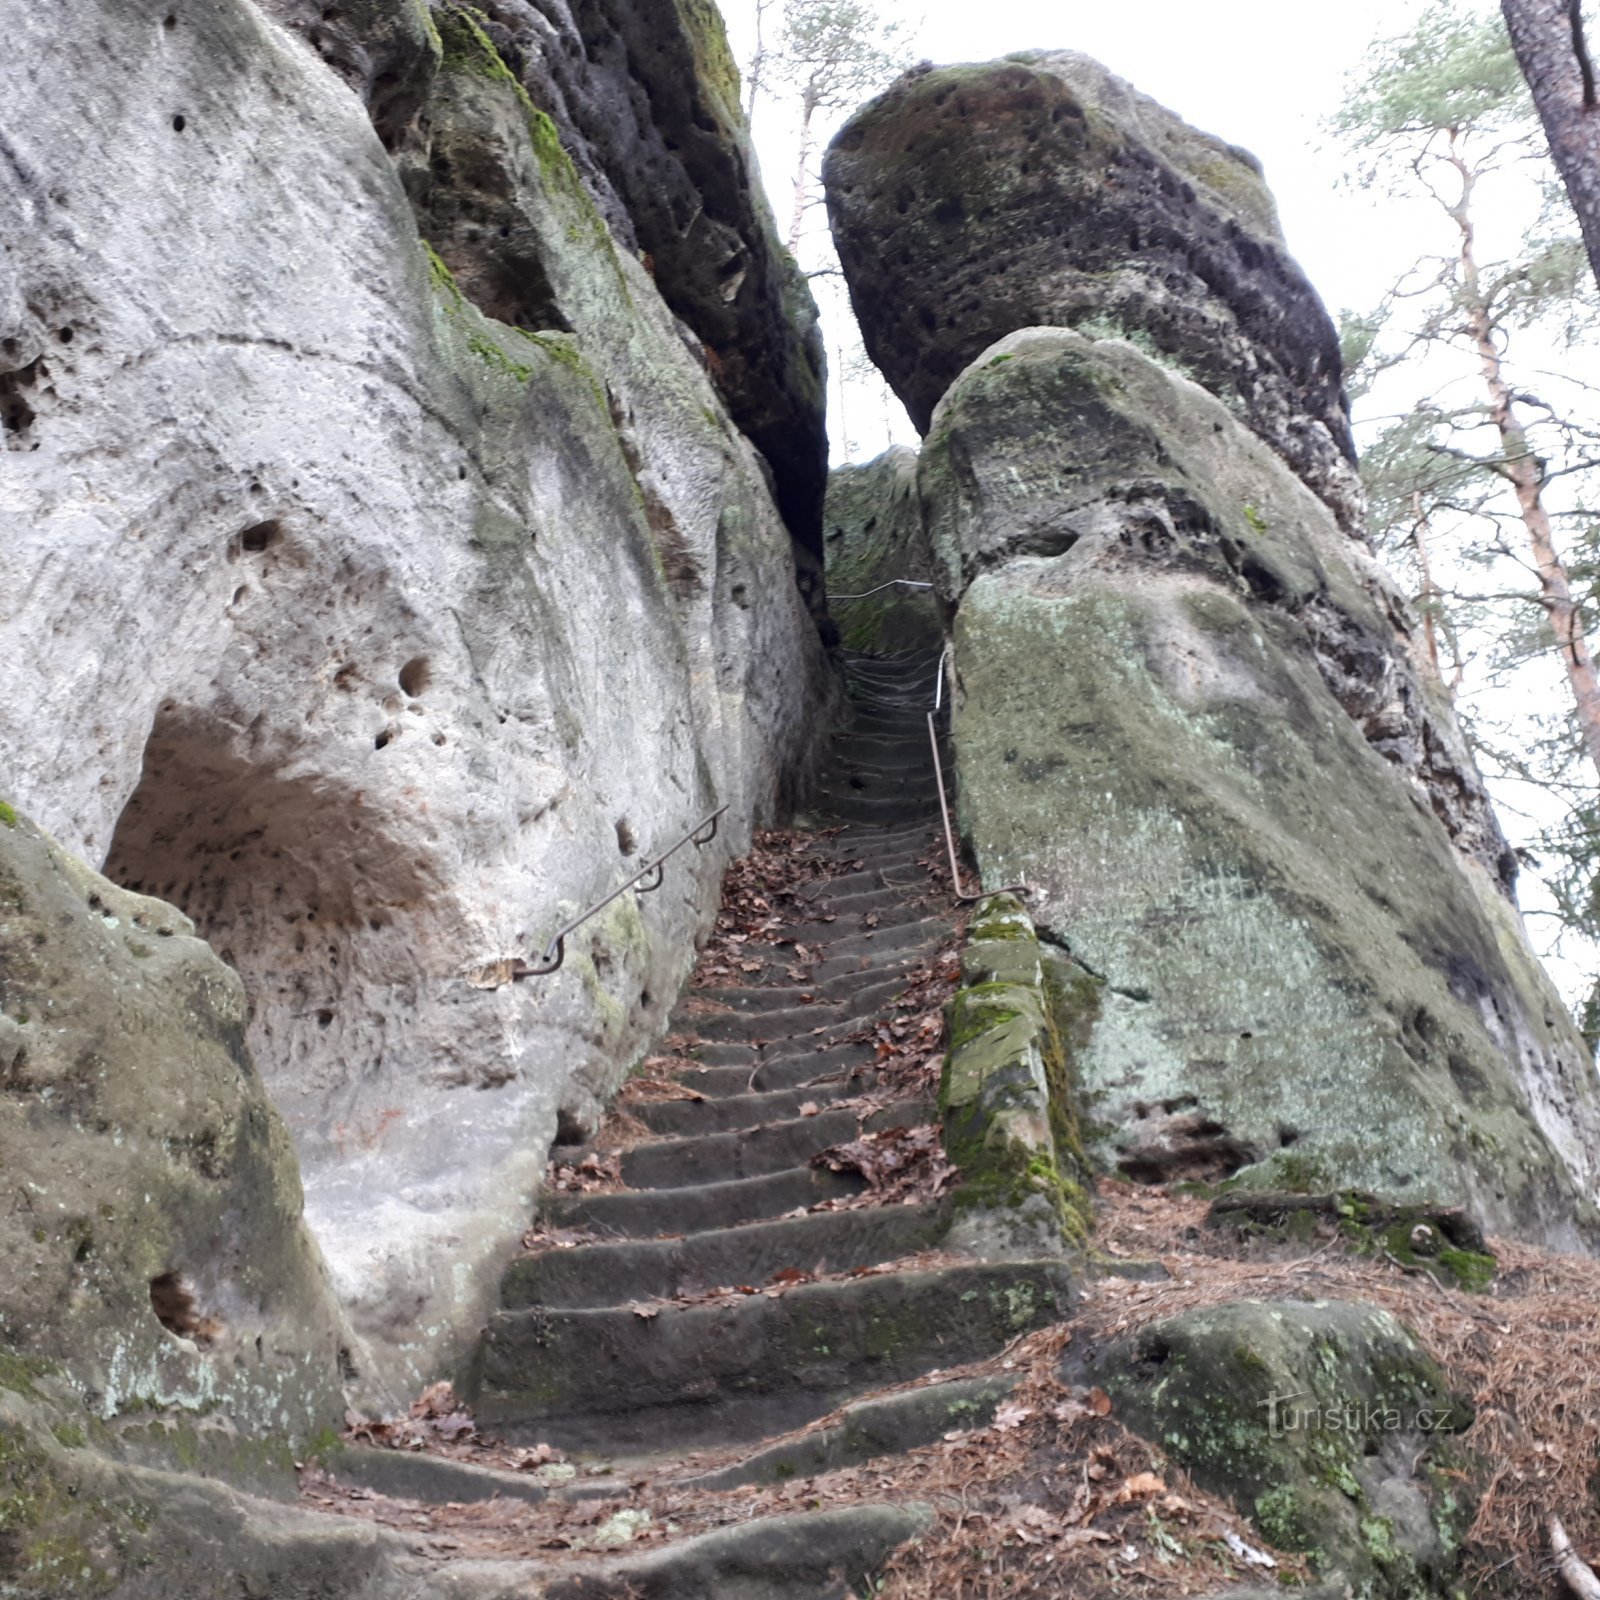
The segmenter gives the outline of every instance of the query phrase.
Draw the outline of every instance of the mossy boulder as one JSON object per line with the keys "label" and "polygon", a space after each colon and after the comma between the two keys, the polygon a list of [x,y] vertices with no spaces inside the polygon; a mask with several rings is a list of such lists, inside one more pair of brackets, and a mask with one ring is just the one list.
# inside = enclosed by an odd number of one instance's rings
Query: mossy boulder
{"label": "mossy boulder", "polygon": [[1497,1262],[1480,1229],[1462,1210],[1386,1203],[1369,1194],[1349,1191],[1326,1195],[1240,1191],[1226,1194],[1211,1203],[1206,1225],[1231,1233],[1251,1245],[1264,1241],[1292,1246],[1339,1236],[1359,1254],[1380,1256],[1413,1273],[1424,1273],[1445,1286],[1477,1291],[1487,1288],[1497,1272]]}
{"label": "mossy boulder", "polygon": [[952,1239],[984,1253],[1057,1251],[1084,1242],[1091,1220],[1091,1177],[1083,1150],[1072,1067],[1046,983],[1043,955],[1026,912],[1014,895],[992,896],[977,907],[963,954],[962,981],[948,1007],[949,1045],[941,1081],[940,1107],[946,1152],[962,1174]]}
{"label": "mossy boulder", "polygon": [[1259,163],[1247,152],[1191,127],[1082,54],[1021,52],[1000,61],[911,73],[855,115],[834,140],[824,166],[830,220],[868,350],[925,433],[938,401],[963,370],[1001,336],[1029,326],[1052,325],[1120,332],[1186,367],[1279,453],[1352,532],[1360,527],[1360,502],[1336,330],[1312,288],[1286,251]]}
{"label": "mossy boulder", "polygon": [[6,1175],[0,1222],[0,1387],[25,1392],[45,1380],[107,1444],[140,1455],[285,1481],[295,1452],[342,1422],[341,1323],[317,1249],[302,1222],[300,1179],[287,1131],[270,1103],[245,1044],[246,1002],[242,984],[170,905],[121,890],[67,855],[24,816],[0,833],[0,1168]]}
{"label": "mossy boulder", "polygon": [[1474,1513],[1469,1464],[1456,1437],[1472,1424],[1471,1404],[1450,1390],[1441,1371],[1389,1313],[1358,1304],[1242,1301],[1194,1311],[1156,1323],[1088,1356],[1069,1355],[1067,1375],[1099,1383],[1111,1397],[1115,1416],[1187,1469],[1203,1487],[1232,1499],[1268,1541],[1282,1550],[1308,1553],[1321,1575],[1341,1578],[1368,1600],[1445,1600],[1455,1594],[1461,1538]]}
{"label": "mossy boulder", "polygon": [[1507,885],[1514,865],[1450,711],[1409,660],[1406,614],[1384,575],[1289,470],[1206,390],[1124,342],[1041,328],[1009,337],[977,361],[944,400],[920,462],[919,489],[945,599],[955,604],[953,730],[961,823],[986,881],[1029,883],[1031,917],[1088,982],[1074,1057],[1099,1156],[1134,1179],[1371,1192],[1389,1202],[1465,1208],[1482,1227],[1572,1248],[1594,1241],[1600,1098],[1589,1053],[1530,951]]}
{"label": "mossy boulder", "polygon": [[904,446],[895,446],[871,462],[838,467],[830,474],[824,521],[824,549],[830,606],[847,648],[868,653],[937,648],[943,643],[943,620],[932,590],[933,564],[916,491],[917,453]]}

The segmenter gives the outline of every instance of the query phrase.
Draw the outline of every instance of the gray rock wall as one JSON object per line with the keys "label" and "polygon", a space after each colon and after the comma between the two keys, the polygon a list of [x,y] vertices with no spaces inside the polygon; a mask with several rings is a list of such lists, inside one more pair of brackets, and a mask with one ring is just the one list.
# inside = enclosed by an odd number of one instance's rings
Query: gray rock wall
{"label": "gray rock wall", "polygon": [[1028,881],[1033,919],[1101,985],[1081,1017],[1077,1066],[1105,1159],[1138,1181],[1239,1178],[1278,1187],[1365,1187],[1392,1197],[1464,1205],[1487,1226],[1568,1246],[1592,1243],[1600,1106],[1592,1063],[1487,862],[1454,846],[1425,778],[1376,747],[1321,658],[1325,631],[1361,640],[1376,663],[1365,682],[1420,694],[1387,615],[1388,590],[1318,501],[1206,391],[1124,343],[1037,329],[1010,337],[977,362],[943,401],[922,460],[921,490],[955,616],[955,731],[963,822],[986,882]]}
{"label": "gray rock wall", "polygon": [[[1528,947],[1512,896],[1516,868],[1441,685],[1411,654],[1411,618],[1364,544],[1332,323],[1285,250],[1258,166],[1244,153],[1190,127],[1080,55],[1027,53],[991,65],[913,72],[850,121],[827,157],[830,214],[869,348],[928,433],[918,467],[918,515],[903,517],[908,564],[932,563],[953,641],[954,731],[963,824],[987,883],[1030,883],[1033,920],[1077,968],[1057,1022],[1073,1049],[1099,1157],[1136,1181],[1203,1180],[1317,1189],[1357,1186],[1399,1199],[1464,1205],[1484,1224],[1570,1247],[1596,1244],[1600,1098],[1591,1057]],[[859,517],[833,561],[875,554]]]}
{"label": "gray rock wall", "polygon": [[[433,1372],[480,1319],[495,1264],[523,1225],[559,1109],[582,1125],[665,1017],[714,904],[720,867],[779,801],[805,749],[823,662],[764,470],[635,254],[617,246],[563,151],[505,69],[410,9],[358,8],[345,33],[296,35],[244,0],[73,0],[8,11],[0,201],[12,224],[0,280],[0,523],[0,640],[10,666],[0,705],[5,794],[115,880],[181,904],[247,985],[250,1046],[304,1162],[308,1213],[354,1321],[360,1391],[390,1401]],[[494,187],[561,297],[561,324],[524,333],[486,319],[419,236],[400,170],[431,173],[430,217],[444,177],[429,164],[434,135],[475,164],[460,191]],[[719,843],[676,860],[663,892],[589,926],[556,979],[479,989],[462,975],[541,946],[555,927],[720,803],[732,807]],[[395,102],[391,78],[427,86]]]}
{"label": "gray rock wall", "polygon": [[[277,1476],[281,1491],[295,1456],[342,1424],[341,1361],[348,1340],[321,1257],[302,1220],[301,1186],[291,1141],[249,1056],[245,988],[171,906],[123,891],[74,860],[23,816],[0,811],[0,1212],[0,1388],[17,1388],[20,1377],[48,1380],[80,1435],[88,1425],[120,1452],[202,1461],[231,1476]],[[15,1533],[11,1502],[0,1492],[0,1528]]]}

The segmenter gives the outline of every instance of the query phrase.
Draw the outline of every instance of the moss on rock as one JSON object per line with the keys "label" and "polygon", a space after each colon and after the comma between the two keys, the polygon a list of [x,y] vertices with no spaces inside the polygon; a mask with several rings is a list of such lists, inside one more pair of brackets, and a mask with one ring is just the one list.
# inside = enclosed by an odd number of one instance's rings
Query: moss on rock
{"label": "moss on rock", "polygon": [[940,1106],[947,1154],[963,1175],[955,1204],[964,1215],[957,1230],[984,1230],[1017,1243],[1043,1240],[1056,1246],[1083,1243],[1091,1226],[1090,1177],[1079,1129],[1067,1051],[1046,990],[1040,949],[1025,911],[1014,897],[1002,894],[983,902],[976,912],[963,958],[963,982],[949,1004],[949,1046],[941,1083]]}
{"label": "moss on rock", "polygon": [[1469,1403],[1451,1393],[1440,1371],[1393,1316],[1374,1308],[1338,1302],[1233,1302],[1157,1322],[1090,1359],[1069,1358],[1073,1376],[1093,1375],[1112,1397],[1119,1418],[1183,1465],[1205,1488],[1232,1497],[1272,1545],[1308,1554],[1317,1569],[1372,1600],[1445,1600],[1454,1593],[1466,1488],[1472,1480],[1455,1439],[1473,1419]]}

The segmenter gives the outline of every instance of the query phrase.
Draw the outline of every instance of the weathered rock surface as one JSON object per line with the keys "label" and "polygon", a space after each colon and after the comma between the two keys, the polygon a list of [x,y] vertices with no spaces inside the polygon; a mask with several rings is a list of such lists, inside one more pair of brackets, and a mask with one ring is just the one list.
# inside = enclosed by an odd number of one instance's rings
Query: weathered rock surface
{"label": "weathered rock surface", "polygon": [[843,466],[830,473],[824,523],[824,548],[830,606],[847,649],[890,653],[943,647],[943,619],[932,589],[934,567],[922,523],[921,505],[916,490],[917,452],[897,445],[870,463]]}
{"label": "weathered rock surface", "polygon": [[1100,985],[1073,1000],[1077,1068],[1119,1168],[1140,1179],[1244,1177],[1271,1187],[1361,1187],[1392,1198],[1465,1205],[1481,1223],[1565,1244],[1590,1236],[1600,1108],[1592,1067],[1494,875],[1500,837],[1444,708],[1408,667],[1387,586],[1314,497],[1208,393],[1122,342],[1042,329],[1001,341],[945,397],[921,464],[921,489],[947,594],[961,601],[953,635],[960,690],[954,720],[964,822],[987,880],[1035,885],[1030,914]]}
{"label": "weathered rock surface", "polygon": [[809,560],[803,575],[809,583],[820,555],[820,525],[827,470],[824,358],[816,310],[804,280],[778,240],[740,108],[739,77],[713,0],[488,0],[480,14],[535,108],[548,115],[622,250],[644,256],[663,300],[690,330],[734,421],[760,450],[773,471],[777,505]]}
{"label": "weathered rock surface", "polygon": [[1469,1402],[1451,1393],[1442,1374],[1401,1324],[1386,1311],[1342,1302],[1241,1302],[1194,1311],[1156,1323],[1085,1359],[1082,1352],[1068,1353],[1069,1375],[1103,1384],[1120,1418],[1189,1470],[1202,1486],[1233,1499],[1277,1549],[1309,1552],[1319,1573],[1362,1595],[1407,1600],[1458,1593],[1461,1537],[1472,1520],[1471,1472],[1455,1439],[1473,1420]]}
{"label": "weathered rock surface", "polygon": [[[0,200],[14,221],[0,278],[0,384],[5,385],[0,635],[10,667],[0,712],[6,795],[116,880],[178,902],[246,982],[249,1047],[299,1146],[310,1217],[360,1335],[353,1359],[366,1395],[397,1399],[482,1323],[496,1260],[523,1225],[559,1108],[581,1125],[662,1020],[690,963],[728,853],[780,799],[822,695],[817,633],[796,591],[792,546],[749,447],[638,259],[616,246],[562,151],[491,54],[453,58],[406,8],[350,13],[365,59],[341,75],[252,5],[75,0],[18,12],[0,82],[8,142]],[[425,80],[445,139],[522,219],[576,333],[529,336],[484,318],[420,240],[401,178],[367,114],[389,71]],[[720,842],[674,860],[668,893],[620,904],[576,939],[557,978],[480,990],[461,974],[540,947],[553,929],[722,802],[732,807]],[[393,136],[402,161],[416,162],[426,114]],[[84,42],[72,73],[52,70],[65,37]]]}
{"label": "weathered rock surface", "polygon": [[238,1475],[255,1463],[284,1472],[297,1449],[342,1423],[341,1320],[321,1257],[305,1226],[295,1152],[249,1056],[244,986],[172,907],[122,890],[75,861],[23,816],[0,811],[0,1169],[6,1176],[0,1212],[0,1385],[20,1371],[51,1375],[76,1405],[77,1423],[101,1425],[121,1448],[163,1459],[178,1451]]}
{"label": "weathered rock surface", "polygon": [[1355,533],[1362,525],[1336,332],[1314,291],[1287,253],[1259,164],[1249,153],[1192,128],[1090,59],[1074,52],[1025,52],[994,63],[911,73],[852,118],[833,143],[824,168],[830,219],[868,351],[925,432],[938,401],[963,369],[994,341],[1020,328],[1047,324],[1126,334],[1183,367],[1271,445]]}

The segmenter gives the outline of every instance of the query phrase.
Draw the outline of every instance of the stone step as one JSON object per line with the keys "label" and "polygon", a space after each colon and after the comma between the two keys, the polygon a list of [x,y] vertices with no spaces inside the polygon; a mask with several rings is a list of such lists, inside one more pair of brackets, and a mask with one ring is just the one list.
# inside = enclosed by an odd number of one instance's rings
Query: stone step
{"label": "stone step", "polygon": [[853,824],[830,838],[827,845],[819,854],[824,861],[845,862],[859,857],[876,861],[888,855],[910,851],[942,841],[940,816],[936,804],[930,811],[927,821],[894,828],[876,828]]}
{"label": "stone step", "polygon": [[768,1053],[744,1047],[745,1061],[701,1068],[687,1067],[675,1072],[675,1080],[713,1100],[750,1094],[792,1090],[802,1091],[803,1098],[817,1097],[807,1092],[811,1087],[851,1094],[861,1093],[875,1082],[874,1055],[870,1045],[856,1044],[827,1051],[767,1059]]}
{"label": "stone step", "polygon": [[[747,1072],[761,1063],[767,1066],[805,1062],[815,1063],[820,1074],[869,1059],[870,1054],[863,1045],[855,1044],[821,1048],[815,1043],[785,1046],[770,1046],[763,1050],[746,1042],[720,1041],[688,1045],[683,1059],[689,1064],[682,1070],[692,1071],[699,1067],[743,1067]],[[790,1082],[769,1082],[756,1085],[764,1089],[798,1087],[801,1080]]]}
{"label": "stone step", "polygon": [[865,1190],[866,1181],[857,1174],[832,1172],[806,1165],[759,1177],[655,1189],[585,1194],[547,1194],[541,1202],[541,1214],[555,1225],[585,1229],[611,1237],[652,1238],[664,1235],[685,1236],[777,1217],[829,1200],[850,1198]]}
{"label": "stone step", "polygon": [[1019,1334],[1063,1318],[1070,1306],[1073,1286],[1065,1264],[1053,1261],[967,1264],[814,1283],[725,1303],[662,1306],[648,1318],[629,1308],[497,1311],[486,1328],[465,1385],[480,1425],[517,1443],[544,1441],[564,1450],[619,1455],[741,1442],[800,1425],[873,1388],[994,1354]]}
{"label": "stone step", "polygon": [[882,825],[913,821],[930,815],[937,803],[935,794],[929,790],[925,795],[921,794],[906,796],[853,794],[845,795],[824,793],[818,798],[817,809],[824,817],[846,822]]}
{"label": "stone step", "polygon": [[[791,980],[783,966],[775,969],[783,981],[692,990],[695,999],[729,1008],[741,1014],[758,1015],[810,1005],[833,1007],[860,1000],[900,977],[894,970],[880,970],[875,974],[854,969],[826,981],[815,977],[802,983]],[[855,947],[864,945],[870,951],[872,936],[881,929],[856,929],[850,939],[837,942],[851,947],[851,953],[861,953]],[[891,954],[895,946],[886,942],[880,948]],[[887,931],[895,933],[912,924],[903,924]],[[889,999],[897,991],[889,990]]]}
{"label": "stone step", "polygon": [[825,779],[838,771],[847,773],[859,770],[888,773],[917,773],[925,771],[932,777],[932,763],[926,737],[876,738],[870,736],[850,735],[839,737],[832,746],[824,774]]}
{"label": "stone step", "polygon": [[747,1485],[780,1483],[823,1474],[934,1443],[951,1431],[985,1427],[1000,1403],[1014,1390],[1019,1380],[1014,1373],[946,1381],[888,1396],[868,1398],[845,1408],[835,1425],[776,1441],[744,1459],[723,1468],[681,1480],[678,1486],[719,1491]]}
{"label": "stone step", "polygon": [[[924,1533],[933,1521],[931,1509],[921,1504],[866,1503],[737,1523],[643,1553],[621,1557],[515,1592],[542,1600],[845,1600],[874,1588],[874,1576],[896,1549]],[[513,1592],[496,1586],[496,1595]]]}
{"label": "stone step", "polygon": [[896,976],[861,986],[847,1002],[770,1006],[753,1001],[737,1009],[701,1014],[681,1021],[678,1026],[692,1028],[702,1040],[761,1040],[770,1042],[814,1036],[833,1036],[875,1019],[904,987],[904,976]]}
{"label": "stone step", "polygon": [[817,1213],[704,1232],[682,1240],[630,1240],[554,1249],[512,1262],[501,1284],[501,1306],[511,1312],[539,1305],[554,1309],[598,1308],[700,1293],[722,1287],[769,1285],[775,1275],[787,1271],[839,1273],[900,1259],[935,1246],[949,1226],[948,1205],[896,1206]]}
{"label": "stone step", "polygon": [[810,1102],[824,1106],[853,1092],[842,1083],[736,1094],[698,1101],[688,1099],[655,1101],[629,1105],[626,1110],[656,1134],[673,1137],[750,1129],[773,1122],[800,1117],[802,1106]]}
{"label": "stone step", "polygon": [[[696,1183],[762,1176],[805,1165],[816,1151],[857,1138],[859,1127],[870,1128],[919,1125],[933,1120],[937,1109],[926,1102],[909,1100],[893,1104],[860,1123],[853,1110],[829,1109],[816,1116],[793,1118],[755,1128],[646,1142],[621,1153],[622,1182],[634,1189],[674,1188]],[[580,1162],[586,1152],[578,1151],[573,1160]]]}

